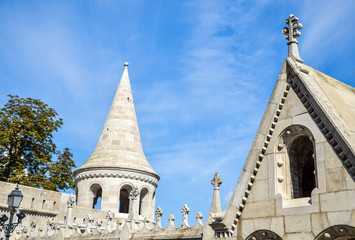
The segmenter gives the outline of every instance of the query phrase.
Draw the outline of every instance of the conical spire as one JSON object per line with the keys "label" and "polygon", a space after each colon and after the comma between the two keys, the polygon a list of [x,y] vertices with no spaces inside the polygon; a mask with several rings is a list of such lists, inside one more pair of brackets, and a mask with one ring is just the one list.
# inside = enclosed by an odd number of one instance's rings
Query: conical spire
{"label": "conical spire", "polygon": [[95,150],[84,164],[80,168],[80,170],[91,168],[120,168],[138,170],[144,171],[150,173],[156,174],[148,162],[144,154],[142,147],[138,125],[135,110],[130,83],[128,72],[128,62],[124,63],[125,68],[111,107]]}

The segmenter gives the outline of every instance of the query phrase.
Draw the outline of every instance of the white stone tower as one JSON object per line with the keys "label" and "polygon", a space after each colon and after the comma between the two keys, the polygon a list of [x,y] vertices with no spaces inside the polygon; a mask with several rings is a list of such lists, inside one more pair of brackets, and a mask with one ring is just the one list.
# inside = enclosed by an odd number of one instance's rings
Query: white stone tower
{"label": "white stone tower", "polygon": [[114,212],[119,218],[132,218],[136,219],[145,217],[149,220],[154,220],[155,198],[155,192],[158,185],[159,177],[152,168],[145,157],[142,147],[134,105],[128,73],[128,62],[124,63],[125,68],[111,107],[95,150],[83,165],[75,171],[77,206],[93,208],[101,197],[101,210]]}

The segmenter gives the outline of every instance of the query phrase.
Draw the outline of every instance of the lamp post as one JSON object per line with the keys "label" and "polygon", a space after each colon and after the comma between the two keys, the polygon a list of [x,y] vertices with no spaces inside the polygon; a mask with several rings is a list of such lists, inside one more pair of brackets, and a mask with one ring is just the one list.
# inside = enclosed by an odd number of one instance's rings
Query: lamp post
{"label": "lamp post", "polygon": [[[24,212],[19,212],[16,214],[19,222],[13,223],[13,217],[16,211],[19,207],[23,198],[23,195],[19,189],[17,184],[15,189],[8,196],[8,206],[10,209],[10,217],[9,222],[8,224],[4,224],[4,226],[6,233],[6,240],[9,240],[11,232],[15,231],[14,230],[17,226],[22,220],[25,216]],[[0,221],[2,224],[8,220],[8,217],[4,214],[0,216]]]}

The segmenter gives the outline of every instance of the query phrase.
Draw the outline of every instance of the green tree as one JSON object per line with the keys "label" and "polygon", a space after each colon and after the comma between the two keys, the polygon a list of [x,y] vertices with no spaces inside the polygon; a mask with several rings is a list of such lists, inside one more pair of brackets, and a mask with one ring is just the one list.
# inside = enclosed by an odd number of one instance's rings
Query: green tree
{"label": "green tree", "polygon": [[[53,133],[58,131],[62,126],[63,122],[54,109],[48,107],[48,105],[37,99],[27,98],[21,98],[18,96],[8,95],[9,100],[0,111],[0,180],[10,182],[17,182],[25,185],[43,188],[56,191],[65,189],[74,188],[72,169],[76,165],[72,159],[73,155],[68,148],[64,149],[63,153],[57,150],[56,146],[53,141]],[[57,160],[53,160],[55,156]]]}

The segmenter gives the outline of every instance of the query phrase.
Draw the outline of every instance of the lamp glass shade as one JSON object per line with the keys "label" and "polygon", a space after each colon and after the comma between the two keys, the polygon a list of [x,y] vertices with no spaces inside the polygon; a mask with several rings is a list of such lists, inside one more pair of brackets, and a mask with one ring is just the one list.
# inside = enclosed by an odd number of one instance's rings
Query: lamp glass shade
{"label": "lamp glass shade", "polygon": [[8,204],[9,208],[18,208],[20,205],[23,198],[23,195],[17,186],[8,196]]}

